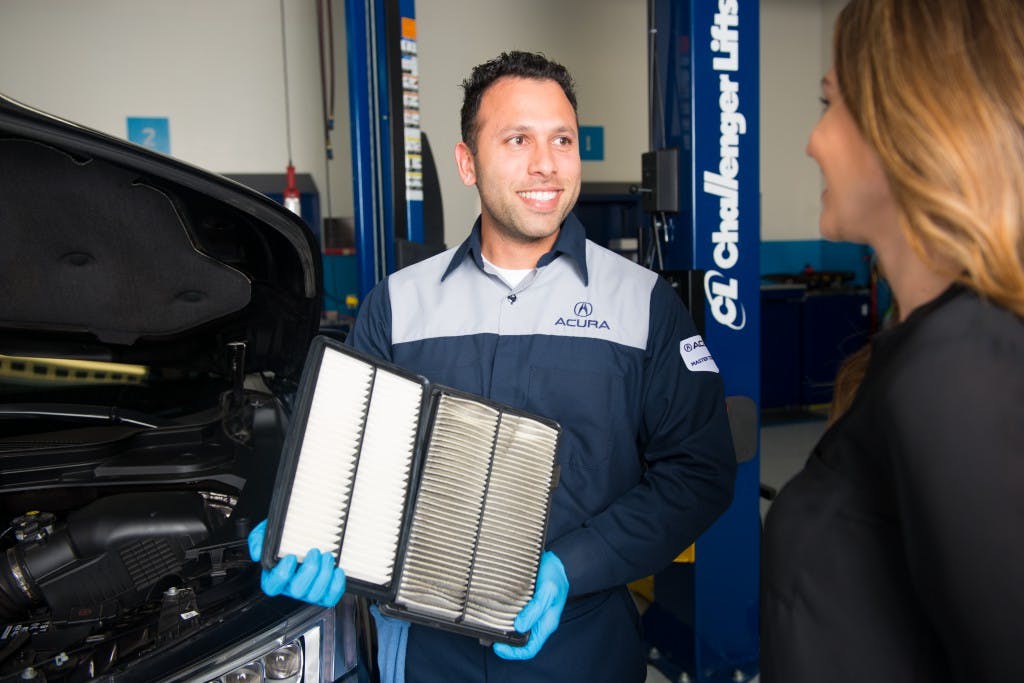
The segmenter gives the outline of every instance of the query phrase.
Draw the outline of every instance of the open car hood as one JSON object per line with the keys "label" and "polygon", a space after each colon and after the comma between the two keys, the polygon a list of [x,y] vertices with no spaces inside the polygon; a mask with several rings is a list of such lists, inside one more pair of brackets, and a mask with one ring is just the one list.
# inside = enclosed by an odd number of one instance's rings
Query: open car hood
{"label": "open car hood", "polygon": [[229,180],[136,145],[50,116],[0,96],[0,354],[79,358],[215,373],[229,371],[229,344],[246,343],[246,371],[272,372],[279,378],[297,378],[310,340],[319,325],[322,292],[320,256],[314,237],[301,219],[266,197]]}

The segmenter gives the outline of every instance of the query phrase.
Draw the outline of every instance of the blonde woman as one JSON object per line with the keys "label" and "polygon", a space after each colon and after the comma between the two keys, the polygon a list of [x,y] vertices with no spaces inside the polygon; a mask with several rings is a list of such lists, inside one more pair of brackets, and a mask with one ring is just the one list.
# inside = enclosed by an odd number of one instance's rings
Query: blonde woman
{"label": "blonde woman", "polygon": [[807,152],[821,167],[825,181],[819,229],[826,238],[870,244],[899,304],[899,321],[872,340],[862,380],[845,412],[828,428],[803,469],[777,497],[766,523],[762,599],[762,682],[771,683],[859,681],[940,682],[1024,681],[1024,240],[1024,4],[1019,0],[852,0],[840,14],[835,31],[834,66],[822,81],[824,113],[811,134]]}

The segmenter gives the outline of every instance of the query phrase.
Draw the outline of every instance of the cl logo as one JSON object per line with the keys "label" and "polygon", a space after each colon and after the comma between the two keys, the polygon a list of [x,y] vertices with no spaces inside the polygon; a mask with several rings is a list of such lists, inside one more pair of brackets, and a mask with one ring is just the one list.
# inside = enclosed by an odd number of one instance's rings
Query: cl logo
{"label": "cl logo", "polygon": [[588,302],[578,302],[574,308],[574,314],[578,317],[588,317],[592,314],[593,310],[592,304]]}

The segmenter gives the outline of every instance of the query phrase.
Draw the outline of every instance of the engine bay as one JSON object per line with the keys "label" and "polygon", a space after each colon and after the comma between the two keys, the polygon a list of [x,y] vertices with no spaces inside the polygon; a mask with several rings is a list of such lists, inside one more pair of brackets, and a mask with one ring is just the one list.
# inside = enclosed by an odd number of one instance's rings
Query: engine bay
{"label": "engine bay", "polygon": [[[99,434],[109,434],[109,427],[67,428],[67,444],[56,448],[52,431],[46,450],[59,467],[41,468],[29,471],[26,464],[38,441],[22,450],[7,443],[0,451],[5,473],[0,516],[0,680],[85,681],[108,674],[214,623],[258,595],[258,566],[249,560],[246,537],[269,498],[281,436],[280,407],[274,399],[249,397],[245,401],[245,416],[240,420],[237,409],[227,410],[200,424],[155,428],[103,443],[98,456]],[[78,485],[52,486],[61,480]],[[228,427],[245,423],[244,431]]]}

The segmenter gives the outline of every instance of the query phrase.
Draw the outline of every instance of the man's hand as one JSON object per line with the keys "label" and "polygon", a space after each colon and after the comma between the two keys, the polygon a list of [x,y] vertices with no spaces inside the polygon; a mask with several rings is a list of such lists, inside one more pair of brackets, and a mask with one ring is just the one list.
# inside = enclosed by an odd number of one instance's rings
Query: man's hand
{"label": "man's hand", "polygon": [[524,646],[514,647],[504,643],[495,643],[492,648],[499,657],[509,660],[521,660],[532,659],[540,650],[548,638],[558,627],[561,615],[567,599],[569,585],[563,564],[553,552],[547,551],[541,556],[534,595],[517,616],[514,622],[515,629],[522,633],[530,632],[529,639]]}
{"label": "man's hand", "polygon": [[[322,553],[314,548],[307,553],[303,562],[299,565],[296,556],[291,554],[281,559],[272,570],[262,569],[261,586],[265,594],[272,596],[282,594],[292,598],[326,607],[334,607],[343,595],[345,587],[345,575],[342,569],[337,566],[331,553]],[[254,528],[248,537],[248,546],[251,559],[259,563],[262,552],[267,522],[265,519]]]}

